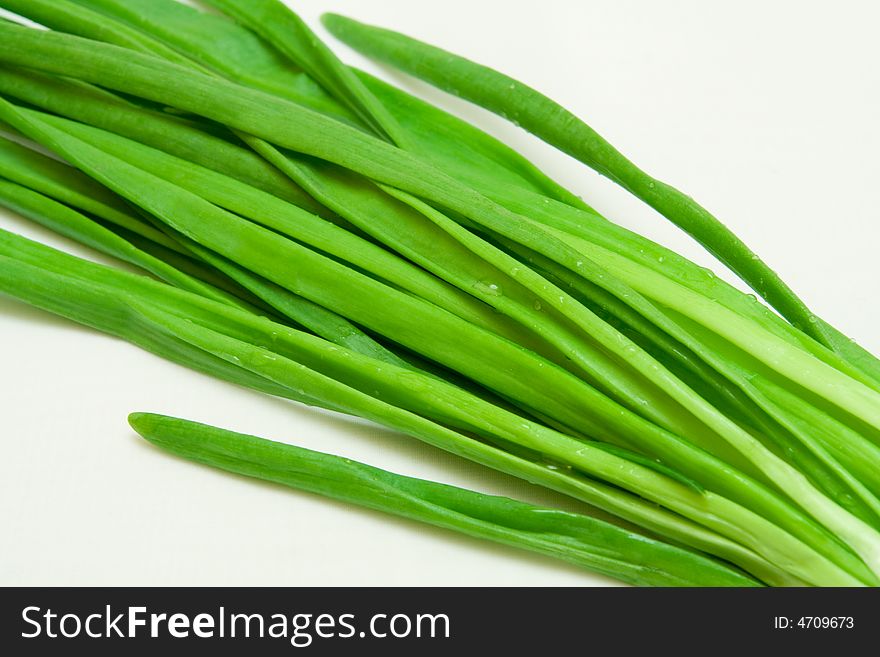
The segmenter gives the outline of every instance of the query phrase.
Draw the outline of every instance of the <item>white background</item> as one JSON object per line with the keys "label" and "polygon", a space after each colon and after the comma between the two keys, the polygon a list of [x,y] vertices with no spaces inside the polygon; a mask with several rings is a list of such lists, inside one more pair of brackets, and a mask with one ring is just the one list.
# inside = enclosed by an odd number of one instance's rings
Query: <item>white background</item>
{"label": "white background", "polygon": [[[126,426],[126,414],[137,409],[171,414],[347,456],[402,473],[574,508],[569,502],[373,426],[334,417],[224,384],[165,362],[134,347],[0,297],[0,584],[213,585],[608,585],[613,583],[564,564],[182,462],[149,447]],[[498,68],[534,86],[575,111],[649,172],[684,189],[730,225],[821,315],[874,351],[880,351],[876,286],[880,266],[875,259],[880,213],[877,206],[880,98],[878,12],[875,2],[717,2],[445,0],[437,3],[396,0],[296,0],[297,11],[323,34],[316,17],[330,10],[404,31]],[[366,62],[339,45],[341,57],[413,89],[505,139],[607,215],[708,265],[712,261],[655,213],[592,172],[493,116]],[[79,253],[75,247],[0,209],[0,226]]]}

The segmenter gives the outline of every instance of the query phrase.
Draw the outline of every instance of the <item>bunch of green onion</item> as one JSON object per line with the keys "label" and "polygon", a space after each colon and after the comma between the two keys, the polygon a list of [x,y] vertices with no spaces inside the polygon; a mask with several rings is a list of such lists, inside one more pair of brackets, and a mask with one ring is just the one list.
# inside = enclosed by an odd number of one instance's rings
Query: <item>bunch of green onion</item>
{"label": "bunch of green onion", "polygon": [[620,519],[621,525],[395,475],[347,460],[169,418],[135,414],[131,423],[144,437],[187,458],[569,560],[632,583],[650,585],[876,585],[880,576],[880,362],[817,316],[738,238],[691,198],[640,170],[583,122],[536,91],[498,72],[398,34],[335,16],[325,17],[331,33],[361,51],[506,117],[626,188],[698,240],[767,301],[769,308],[679,255],[614,224],[508,147],[458,118],[343,63],[280,0],[208,0],[222,14],[202,12],[172,0],[0,0],[0,7],[49,29],[0,21],[0,123],[10,138],[0,138],[0,203],[67,237],[142,269],[143,275],[83,260],[0,230],[0,292],[116,336],[196,370],[263,392],[377,422],[447,451],[573,497]]}

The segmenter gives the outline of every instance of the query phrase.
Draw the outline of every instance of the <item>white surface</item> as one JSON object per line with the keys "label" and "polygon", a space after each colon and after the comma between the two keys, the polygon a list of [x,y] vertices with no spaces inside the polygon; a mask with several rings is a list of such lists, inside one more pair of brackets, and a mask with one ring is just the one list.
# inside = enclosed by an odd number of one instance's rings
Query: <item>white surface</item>
{"label": "white surface", "polygon": [[[526,484],[500,476],[381,429],[334,418],[197,375],[123,343],[5,299],[0,299],[0,360],[2,364],[0,492],[0,584],[505,585],[605,585],[611,582],[556,562],[207,469],[166,456],[137,439],[124,420],[134,409],[162,412],[344,455],[399,472],[536,501],[568,503]],[[332,10],[412,34],[501,69],[533,85],[574,110],[647,170],[687,191],[723,219],[760,254],[821,314],[873,351],[880,351],[875,285],[880,267],[875,258],[880,212],[876,203],[880,125],[878,5],[872,2],[648,2],[453,0],[414,3],[403,0],[296,0],[296,8],[314,26],[320,12]],[[339,45],[342,58],[402,82],[485,127],[524,152],[606,214],[708,265],[712,260],[650,210],[598,176],[493,116],[370,65]],[[0,210],[0,226],[82,253],[68,244]]]}

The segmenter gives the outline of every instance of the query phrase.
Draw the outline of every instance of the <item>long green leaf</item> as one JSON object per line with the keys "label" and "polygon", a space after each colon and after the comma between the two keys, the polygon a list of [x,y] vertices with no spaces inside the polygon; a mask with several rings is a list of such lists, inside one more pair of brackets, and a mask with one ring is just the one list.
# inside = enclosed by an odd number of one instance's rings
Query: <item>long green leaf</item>
{"label": "long green leaf", "polygon": [[628,531],[587,516],[550,509],[395,474],[339,457],[165,416],[137,413],[128,416],[131,426],[148,441],[179,456],[228,471],[281,484],[486,539],[551,556],[636,585],[671,586],[755,586],[756,582],[732,569],[702,556]]}

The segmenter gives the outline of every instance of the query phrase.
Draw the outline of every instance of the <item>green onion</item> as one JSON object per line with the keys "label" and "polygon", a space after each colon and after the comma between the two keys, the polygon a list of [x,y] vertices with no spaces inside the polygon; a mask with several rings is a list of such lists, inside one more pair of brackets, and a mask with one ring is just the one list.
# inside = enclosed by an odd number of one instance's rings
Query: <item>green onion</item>
{"label": "green onion", "polygon": [[[681,206],[681,194],[646,177],[582,124],[533,90],[498,87],[509,79],[450,56],[448,71],[430,47],[333,18],[334,25],[405,68],[424,54],[428,80],[452,87],[471,72],[486,88],[462,94],[495,109],[529,114],[528,128],[564,149],[586,138],[584,160],[613,177],[639,195],[653,181],[643,197],[700,238],[739,274],[769,280],[765,294],[795,325],[678,255],[612,223],[516,153],[476,128],[373,77],[346,67],[297,16],[275,1],[211,0],[230,19],[165,0],[0,0],[7,7],[52,29],[46,31],[0,23],[0,123],[67,162],[57,162],[0,139],[0,202],[63,234],[162,278],[163,283],[79,260],[0,232],[0,289],[25,301],[126,339],[179,363],[247,387],[384,424],[431,444],[590,503],[667,541],[726,560],[767,584],[874,585],[880,572],[880,385],[875,361],[811,315],[785,285],[701,207]],[[496,502],[468,493],[486,513],[457,519],[495,518]],[[568,526],[560,516],[547,525]]]}
{"label": "green onion", "polygon": [[633,584],[645,586],[755,586],[757,582],[731,568],[696,554],[622,529],[598,519],[541,507],[395,474],[351,460],[170,417],[135,412],[129,418],[130,425],[148,441],[179,456],[217,468],[306,491],[550,556]]}
{"label": "green onion", "polygon": [[339,15],[328,14],[323,17],[324,25],[340,40],[368,55],[395,66],[451,93],[476,103],[508,119],[611,179],[644,201],[695,238],[799,328],[829,346],[848,350],[849,340],[817,320],[795,293],[729,229],[690,197],[671,186],[650,176],[636,166],[593,129],[570,112],[528,85],[487,67],[395,32],[363,24]]}

